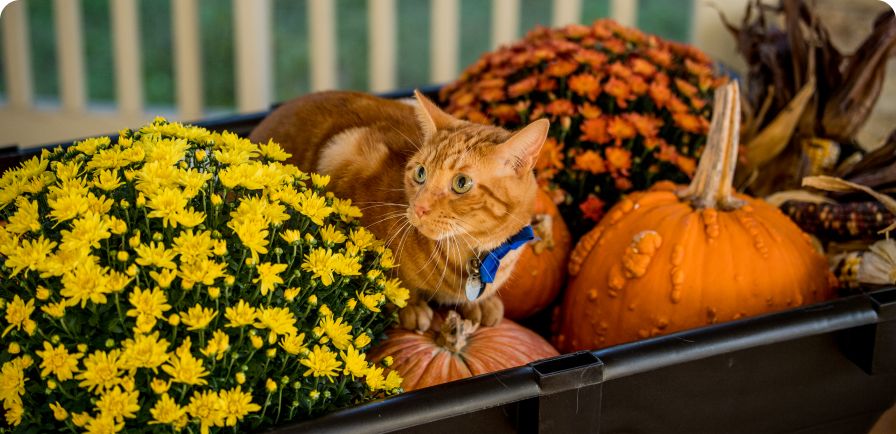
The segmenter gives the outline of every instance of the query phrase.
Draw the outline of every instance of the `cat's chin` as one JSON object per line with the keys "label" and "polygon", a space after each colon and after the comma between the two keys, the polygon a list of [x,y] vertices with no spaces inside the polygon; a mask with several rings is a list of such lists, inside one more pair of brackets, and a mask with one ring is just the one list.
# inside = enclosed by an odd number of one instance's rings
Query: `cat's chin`
{"label": "cat's chin", "polygon": [[435,230],[426,226],[420,225],[414,225],[417,231],[424,236],[434,241],[438,241],[449,237],[453,234],[447,232]]}

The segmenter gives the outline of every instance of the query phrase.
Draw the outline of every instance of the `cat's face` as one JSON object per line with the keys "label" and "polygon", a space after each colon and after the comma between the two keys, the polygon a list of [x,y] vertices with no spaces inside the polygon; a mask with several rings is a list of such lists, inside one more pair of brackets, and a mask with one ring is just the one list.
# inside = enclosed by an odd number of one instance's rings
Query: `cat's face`
{"label": "cat's face", "polygon": [[408,199],[408,218],[420,233],[433,240],[457,237],[464,239],[471,247],[494,248],[529,223],[534,205],[536,182],[532,172],[532,167],[547,134],[548,121],[537,121],[515,134],[500,128],[475,124],[458,120],[444,113],[423,97],[418,95],[418,115],[423,133],[423,141],[417,153],[410,159],[405,169],[404,184]]}

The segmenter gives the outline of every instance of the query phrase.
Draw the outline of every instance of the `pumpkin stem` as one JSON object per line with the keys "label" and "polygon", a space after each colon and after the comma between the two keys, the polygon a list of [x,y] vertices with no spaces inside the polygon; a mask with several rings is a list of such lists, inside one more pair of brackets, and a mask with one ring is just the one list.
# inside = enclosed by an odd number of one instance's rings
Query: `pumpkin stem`
{"label": "pumpkin stem", "polygon": [[735,79],[715,90],[714,99],[714,109],[707,140],[695,175],[690,185],[679,193],[679,197],[689,200],[695,208],[718,208],[727,210],[739,208],[744,202],[734,197],[732,184],[737,161],[737,152],[739,140],[740,119],[741,121],[739,86]]}
{"label": "pumpkin stem", "polygon": [[467,338],[478,329],[478,324],[474,324],[469,320],[463,319],[460,314],[453,310],[448,312],[442,325],[436,341],[438,345],[447,349],[453,353],[458,353],[462,351],[467,343]]}
{"label": "pumpkin stem", "polygon": [[555,243],[553,236],[553,218],[550,214],[544,213],[546,214],[535,214],[531,221],[534,231],[538,238],[533,244],[532,242],[533,250],[536,255],[540,254],[545,250],[553,250]]}

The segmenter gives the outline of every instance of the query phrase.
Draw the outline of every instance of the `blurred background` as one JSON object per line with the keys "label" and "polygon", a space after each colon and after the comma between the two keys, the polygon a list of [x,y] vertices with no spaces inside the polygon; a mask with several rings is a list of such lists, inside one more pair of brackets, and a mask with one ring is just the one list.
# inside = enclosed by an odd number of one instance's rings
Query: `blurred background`
{"label": "blurred background", "polygon": [[[156,115],[187,121],[235,113],[265,110],[271,104],[313,91],[336,88],[378,92],[417,87],[450,81],[484,52],[522,36],[536,25],[562,25],[608,17],[662,37],[692,43],[735,70],[742,68],[733,40],[718,18],[718,8],[735,23],[739,23],[746,0],[648,0],[16,0],[0,16],[0,145],[17,144],[24,147],[115,131],[140,124]],[[849,51],[869,32],[872,18],[887,5],[877,0],[821,0],[817,1],[839,44]],[[878,112],[882,118],[896,114],[896,83],[888,79]],[[889,126],[872,122],[866,128],[869,141],[880,140]]]}

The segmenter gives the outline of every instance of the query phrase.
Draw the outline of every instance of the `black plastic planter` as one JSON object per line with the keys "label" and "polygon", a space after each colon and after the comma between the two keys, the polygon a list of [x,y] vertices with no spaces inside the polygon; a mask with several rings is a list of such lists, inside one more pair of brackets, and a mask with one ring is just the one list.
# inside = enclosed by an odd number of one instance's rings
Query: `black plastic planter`
{"label": "black plastic planter", "polygon": [[[272,429],[273,433],[340,432],[500,433],[504,432],[543,433],[773,433],[865,433],[896,398],[896,287],[763,316],[710,326],[591,352],[573,353],[512,369],[424,389],[328,414],[318,419]],[[214,130],[225,129],[245,135],[267,114],[263,112],[195,123]],[[0,172],[38,153],[40,148],[23,150],[14,148],[0,149]],[[409,96],[407,92],[388,95],[392,97]]]}

